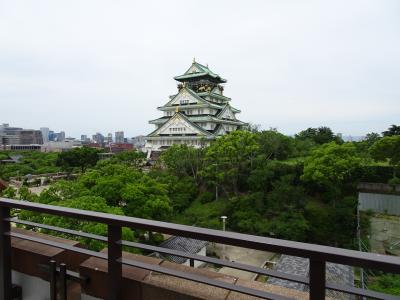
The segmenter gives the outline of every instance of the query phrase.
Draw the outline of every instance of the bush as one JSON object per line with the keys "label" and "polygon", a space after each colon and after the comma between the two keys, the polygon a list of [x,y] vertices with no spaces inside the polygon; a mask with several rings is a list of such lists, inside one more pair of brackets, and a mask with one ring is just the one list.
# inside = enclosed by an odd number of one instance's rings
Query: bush
{"label": "bush", "polygon": [[392,185],[396,185],[400,184],[400,178],[396,177],[391,178],[388,182],[388,184]]}
{"label": "bush", "polygon": [[212,193],[207,191],[205,192],[200,193],[197,199],[199,201],[203,204],[211,202],[215,200],[215,195]]}

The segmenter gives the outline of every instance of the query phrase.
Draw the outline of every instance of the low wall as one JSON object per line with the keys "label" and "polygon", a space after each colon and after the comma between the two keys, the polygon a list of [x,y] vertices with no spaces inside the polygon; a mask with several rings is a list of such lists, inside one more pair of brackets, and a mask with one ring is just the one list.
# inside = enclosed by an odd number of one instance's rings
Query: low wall
{"label": "low wall", "polygon": [[[13,283],[22,286],[23,300],[49,300],[49,274],[39,265],[48,265],[51,259],[59,263],[65,263],[68,270],[79,272],[80,275],[89,278],[88,282],[80,284],[72,281],[68,281],[68,300],[92,300],[105,299],[107,292],[107,276],[108,269],[106,260],[100,259],[17,238],[12,238],[12,255]],[[203,284],[137,268],[123,265],[122,300],[128,299],[143,300],[215,300],[219,299],[240,300],[253,300],[258,298]],[[217,280],[249,287],[296,299],[308,299],[308,293],[259,282],[241,280],[235,277],[203,269],[199,269],[173,263],[156,258],[123,252],[123,257],[133,260],[159,265],[163,267],[196,274]],[[16,228],[11,229],[20,233],[80,247],[78,242],[46,235]]]}
{"label": "low wall", "polygon": [[359,209],[362,211],[366,211],[370,210],[377,213],[384,213],[384,214],[400,216],[400,195],[388,194],[369,193],[363,192],[359,192]]}

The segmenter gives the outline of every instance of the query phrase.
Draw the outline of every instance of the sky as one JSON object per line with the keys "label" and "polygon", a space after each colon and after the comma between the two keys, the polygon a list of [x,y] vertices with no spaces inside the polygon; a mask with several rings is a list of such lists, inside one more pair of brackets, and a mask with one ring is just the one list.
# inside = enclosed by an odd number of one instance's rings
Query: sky
{"label": "sky", "polygon": [[194,57],[227,80],[224,93],[232,99],[231,105],[243,111],[238,117],[243,121],[258,124],[264,129],[272,127],[286,134],[293,134],[308,127],[329,126],[336,132],[354,136],[383,131],[391,125],[400,123],[400,1],[380,0],[290,1],[282,0],[210,1],[179,0],[160,1],[44,0],[1,0],[0,5],[0,123],[29,128],[49,127],[55,131],[65,130],[67,136],[79,137],[83,134],[106,133],[123,130],[126,137],[150,133],[154,127],[147,122],[163,115],[156,108],[168,102],[168,96],[177,93],[177,83],[173,77],[184,73],[190,66]]}

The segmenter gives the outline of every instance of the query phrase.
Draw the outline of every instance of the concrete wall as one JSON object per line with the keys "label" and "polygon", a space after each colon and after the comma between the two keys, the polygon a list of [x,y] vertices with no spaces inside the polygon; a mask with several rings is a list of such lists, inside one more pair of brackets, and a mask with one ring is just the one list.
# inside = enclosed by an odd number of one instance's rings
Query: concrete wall
{"label": "concrete wall", "polygon": [[50,300],[50,283],[40,278],[24,274],[16,271],[12,271],[12,281],[13,283],[22,287],[22,299],[27,300]]}
{"label": "concrete wall", "polygon": [[360,210],[363,211],[371,210],[375,212],[388,214],[391,215],[396,215],[400,216],[400,195],[385,194],[369,193],[360,192],[359,195]]}

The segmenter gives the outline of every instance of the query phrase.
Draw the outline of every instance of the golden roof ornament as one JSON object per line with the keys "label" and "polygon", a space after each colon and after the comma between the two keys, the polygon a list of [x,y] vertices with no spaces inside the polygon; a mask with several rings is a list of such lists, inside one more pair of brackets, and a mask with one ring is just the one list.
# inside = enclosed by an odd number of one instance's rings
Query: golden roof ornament
{"label": "golden roof ornament", "polygon": [[176,113],[180,112],[179,111],[179,106],[177,106],[176,109]]}

